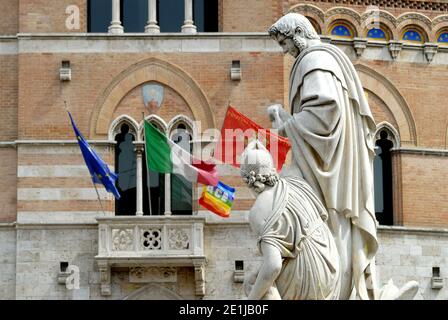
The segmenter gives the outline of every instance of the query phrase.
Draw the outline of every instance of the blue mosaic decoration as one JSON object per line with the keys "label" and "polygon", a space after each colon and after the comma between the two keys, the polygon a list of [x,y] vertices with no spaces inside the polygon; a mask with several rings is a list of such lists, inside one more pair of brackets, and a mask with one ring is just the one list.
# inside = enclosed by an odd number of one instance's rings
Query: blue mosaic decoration
{"label": "blue mosaic decoration", "polygon": [[331,32],[332,35],[342,37],[352,37],[352,34],[350,30],[346,26],[342,25],[338,25],[334,26]]}
{"label": "blue mosaic decoration", "polygon": [[386,35],[386,33],[382,30],[378,28],[372,28],[374,29],[370,29],[367,34],[367,38],[378,39],[387,40]]}
{"label": "blue mosaic decoration", "polygon": [[416,42],[423,42],[422,37],[422,35],[417,31],[412,29],[405,32],[402,38],[402,40]]}
{"label": "blue mosaic decoration", "polygon": [[442,43],[448,43],[448,32],[444,32],[440,34],[437,40],[437,42]]}

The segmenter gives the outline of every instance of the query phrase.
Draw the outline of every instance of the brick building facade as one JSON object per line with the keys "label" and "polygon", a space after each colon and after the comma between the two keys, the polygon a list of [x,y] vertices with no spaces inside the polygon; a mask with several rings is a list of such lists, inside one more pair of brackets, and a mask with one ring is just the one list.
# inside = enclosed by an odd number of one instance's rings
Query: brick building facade
{"label": "brick building facade", "polygon": [[[269,127],[266,107],[277,102],[288,107],[289,72],[293,62],[266,33],[268,27],[286,12],[300,12],[310,19],[324,41],[337,45],[348,54],[359,74],[378,128],[378,141],[384,132],[391,144],[390,159],[390,183],[378,189],[385,193],[378,203],[390,206],[388,225],[379,227],[380,248],[377,258],[381,284],[391,278],[399,285],[409,280],[420,281],[419,299],[447,299],[446,279],[448,272],[448,204],[444,199],[448,190],[448,109],[444,95],[448,84],[448,4],[440,1],[403,0],[399,1],[346,1],[216,0],[217,32],[192,32],[191,24],[184,23],[184,32],[145,32],[145,24],[138,33],[115,28],[101,33],[92,32],[93,10],[88,0],[61,0],[51,4],[37,0],[0,0],[0,8],[4,13],[0,19],[0,172],[3,182],[0,187],[0,299],[136,299],[169,298],[239,299],[244,297],[240,276],[256,266],[260,258],[255,237],[249,230],[247,211],[254,201],[235,168],[219,164],[222,181],[238,189],[231,217],[224,220],[197,206],[200,188],[191,186],[191,215],[177,215],[173,177],[159,177],[160,202],[165,204],[159,214],[138,216],[135,212],[118,212],[112,196],[100,190],[105,213],[100,207],[64,109],[66,100],[80,130],[109,165],[116,166],[117,138],[126,124],[134,138],[136,162],[141,161],[141,134],[142,112],[169,135],[180,125],[190,133],[192,153],[201,153],[214,140],[201,134],[207,129],[221,127],[229,103],[261,125]],[[141,88],[148,84],[163,86],[163,100],[155,115],[148,115]],[[66,264],[79,267],[80,289],[69,290],[64,284]],[[61,81],[60,71],[63,61],[71,71],[71,81]],[[242,79],[231,79],[231,66],[238,61]],[[148,234],[162,243],[160,247],[144,246]],[[158,2],[149,0],[146,10],[151,10]],[[177,237],[188,239],[179,244]],[[192,124],[200,120],[200,129]],[[112,6],[120,1],[108,0]],[[125,0],[118,8],[126,8]]]}

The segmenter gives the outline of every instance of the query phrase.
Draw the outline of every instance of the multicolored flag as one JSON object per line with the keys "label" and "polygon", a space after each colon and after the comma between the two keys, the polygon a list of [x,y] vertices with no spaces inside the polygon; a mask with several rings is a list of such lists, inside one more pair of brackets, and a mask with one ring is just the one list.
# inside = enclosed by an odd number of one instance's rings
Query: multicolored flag
{"label": "multicolored flag", "polygon": [[246,142],[250,139],[255,138],[266,142],[266,147],[272,155],[277,170],[280,171],[286,159],[286,156],[291,146],[289,140],[274,133],[269,129],[265,129],[250,119],[239,112],[231,106],[229,106],[224,121],[221,131],[221,135],[220,139],[216,145],[214,154],[214,158],[223,163],[230,164],[236,167],[240,167],[239,158],[244,150]]}
{"label": "multicolored flag", "polygon": [[207,163],[201,160],[194,158],[191,154],[169,139],[161,132],[149,122],[145,120],[145,133],[146,153],[147,165],[150,170],[162,173],[172,173],[181,175],[191,182],[197,182],[202,184],[215,186],[218,185],[219,179],[217,170],[215,164]]}
{"label": "multicolored flag", "polygon": [[76,126],[70,112],[68,112],[71,122],[73,128],[84,159],[90,173],[92,180],[94,184],[103,184],[107,191],[113,193],[116,199],[120,199],[120,195],[115,185],[118,175],[110,171],[107,165],[96,152],[92,149],[88,143],[84,138]]}
{"label": "multicolored flag", "polygon": [[219,182],[217,186],[204,186],[202,194],[199,200],[199,204],[210,211],[220,216],[225,218],[229,217],[230,213],[234,200],[235,189],[221,182]]}

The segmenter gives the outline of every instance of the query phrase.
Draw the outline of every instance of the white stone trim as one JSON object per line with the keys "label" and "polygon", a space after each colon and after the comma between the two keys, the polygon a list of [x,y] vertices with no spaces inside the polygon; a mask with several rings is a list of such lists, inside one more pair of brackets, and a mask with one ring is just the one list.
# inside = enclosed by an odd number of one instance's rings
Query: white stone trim
{"label": "white stone trim", "polygon": [[18,168],[17,174],[19,178],[28,177],[41,177],[39,178],[48,177],[90,177],[90,174],[88,170],[86,165],[19,165]]}
{"label": "white stone trim", "polygon": [[391,151],[403,154],[415,154],[427,156],[431,155],[432,156],[436,156],[447,157],[448,155],[448,150],[446,149],[442,149],[412,148],[403,148],[399,147],[401,148],[392,148]]}
{"label": "white stone trim", "polygon": [[397,226],[389,226],[380,225],[378,228],[379,233],[393,233],[398,234],[396,233],[413,234],[433,234],[439,236],[447,236],[448,238],[448,229],[444,228],[429,228],[419,227]]}
{"label": "white stone trim", "polygon": [[205,224],[217,225],[240,224],[249,224],[249,211],[241,210],[232,210],[228,218],[224,218],[217,215],[209,211],[205,210],[201,210],[197,212],[197,216],[205,218]]}
{"label": "white stone trim", "polygon": [[[97,200],[97,196],[96,192],[94,188],[17,188],[17,201],[41,201],[82,200]],[[98,191],[101,200],[112,200],[114,196],[109,193],[102,187],[98,187]]]}
{"label": "white stone trim", "polygon": [[[127,33],[119,35],[100,33],[48,33],[22,34],[4,39],[0,38],[0,53],[5,52],[6,54],[29,53],[118,53],[169,52],[173,53],[188,52],[273,52],[282,53],[281,47],[265,33],[198,33],[194,35],[183,33],[163,33],[159,34],[137,33]],[[363,58],[387,61],[393,61],[419,63],[428,63],[424,50],[424,45],[398,42],[402,45],[402,49],[395,61],[389,52],[389,42],[367,40],[366,49],[362,52]],[[330,42],[341,47],[347,47],[345,50],[353,60],[357,58],[354,46],[354,39],[339,39],[328,37]],[[448,48],[441,46],[430,64],[437,65],[448,65]]]}
{"label": "white stone trim", "polygon": [[96,218],[103,217],[112,217],[116,213],[109,211],[105,212],[97,211],[59,211],[47,212],[19,211],[17,214],[17,223],[20,224],[74,224],[72,223],[80,224],[78,223],[87,224],[97,224]]}
{"label": "white stone trim", "polygon": [[17,38],[15,37],[10,37],[4,38],[6,37],[0,37],[0,55],[17,55],[19,50],[18,45]]}

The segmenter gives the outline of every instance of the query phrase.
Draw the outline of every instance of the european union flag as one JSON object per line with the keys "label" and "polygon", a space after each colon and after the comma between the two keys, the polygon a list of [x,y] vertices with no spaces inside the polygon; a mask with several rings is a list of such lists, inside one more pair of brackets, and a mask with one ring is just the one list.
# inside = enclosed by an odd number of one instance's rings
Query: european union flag
{"label": "european union flag", "polygon": [[115,186],[115,182],[118,178],[117,174],[110,171],[107,165],[100,157],[90,146],[84,138],[76,126],[70,112],[68,112],[74,131],[84,159],[94,183],[99,183],[103,184],[107,191],[113,193],[116,199],[120,199],[120,194]]}

